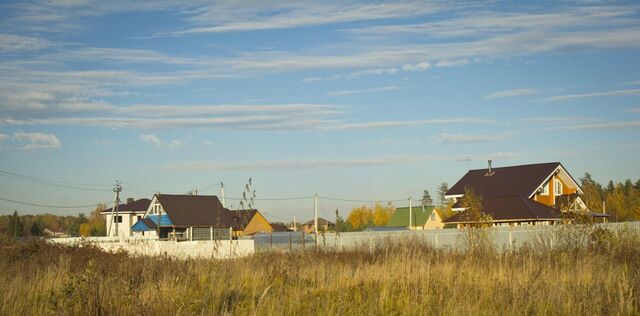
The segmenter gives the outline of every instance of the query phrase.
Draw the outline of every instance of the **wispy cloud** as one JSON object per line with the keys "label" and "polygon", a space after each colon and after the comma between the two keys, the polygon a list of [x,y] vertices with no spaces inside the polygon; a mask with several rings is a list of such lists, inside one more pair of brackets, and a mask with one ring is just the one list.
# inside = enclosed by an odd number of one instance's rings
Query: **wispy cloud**
{"label": "wispy cloud", "polygon": [[640,107],[635,107],[633,108],[628,108],[624,110],[624,112],[629,113],[640,113]]}
{"label": "wispy cloud", "polygon": [[437,138],[438,143],[475,143],[494,142],[505,139],[505,135],[490,135],[468,134],[455,134],[441,133]]}
{"label": "wispy cloud", "polygon": [[15,35],[11,34],[0,34],[0,53],[16,52],[29,51],[36,51],[48,47],[53,45],[50,41],[41,38]]}
{"label": "wispy cloud", "polygon": [[573,94],[559,95],[545,98],[544,100],[549,101],[565,101],[577,99],[597,97],[616,96],[640,95],[640,89],[626,89],[622,90],[606,91],[599,92],[595,92],[579,94]]}
{"label": "wispy cloud", "polygon": [[142,134],[139,139],[143,142],[154,145],[155,147],[160,148],[166,147],[171,149],[175,149],[181,147],[184,143],[183,141],[177,140],[171,140],[170,142],[166,143],[160,139],[160,138],[153,134]]}
{"label": "wispy cloud", "polygon": [[560,126],[555,127],[554,129],[571,130],[576,130],[599,129],[633,129],[640,128],[640,121],[618,121],[616,122],[600,122],[585,124],[580,124]]}
{"label": "wispy cloud", "polygon": [[357,94],[370,93],[389,91],[394,91],[398,90],[405,89],[405,87],[395,86],[385,86],[383,87],[379,87],[366,89],[354,90],[349,90],[331,91],[326,93],[326,95],[331,96],[341,96]]}
{"label": "wispy cloud", "polygon": [[372,3],[338,3],[330,2],[302,3],[282,1],[266,1],[247,6],[237,7],[222,3],[211,4],[200,9],[189,19],[195,23],[203,25],[182,31],[174,32],[170,35],[180,35],[204,33],[211,33],[234,32],[305,27],[345,22],[394,18],[420,15],[435,11],[437,5],[418,2]]}
{"label": "wispy cloud", "polygon": [[521,88],[523,89],[519,89],[503,90],[494,92],[489,94],[484,97],[488,99],[499,98],[503,98],[514,97],[539,93],[539,90],[530,88]]}
{"label": "wispy cloud", "polygon": [[57,136],[51,133],[30,133],[19,131],[13,133],[12,139],[17,142],[22,143],[21,148],[29,150],[32,149],[37,149],[60,148],[62,145],[62,143]]}
{"label": "wispy cloud", "polygon": [[0,133],[0,144],[6,140],[8,140],[10,137],[10,135],[2,133]]}
{"label": "wispy cloud", "polygon": [[164,170],[198,172],[202,171],[243,170],[264,170],[268,171],[279,170],[329,169],[344,168],[358,168],[401,165],[421,163],[426,161],[443,160],[452,160],[473,159],[504,159],[504,160],[517,158],[519,154],[511,152],[499,152],[495,153],[474,155],[434,155],[392,156],[385,156],[377,158],[347,159],[300,159],[278,160],[246,161],[199,161],[170,165],[163,167]]}
{"label": "wispy cloud", "polygon": [[455,124],[473,124],[492,125],[496,123],[495,120],[476,118],[471,118],[468,117],[464,118],[433,119],[419,120],[395,121],[376,121],[353,123],[349,123],[337,124],[331,127],[333,129],[363,129],[386,128],[411,127],[415,126],[430,125]]}

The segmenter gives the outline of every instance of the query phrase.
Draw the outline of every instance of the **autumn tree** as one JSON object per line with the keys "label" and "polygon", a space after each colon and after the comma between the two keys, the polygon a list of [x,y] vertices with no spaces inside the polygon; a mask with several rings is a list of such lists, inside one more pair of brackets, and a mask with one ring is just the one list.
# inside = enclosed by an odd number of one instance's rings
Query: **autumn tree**
{"label": "autumn tree", "polygon": [[484,213],[483,204],[483,198],[481,194],[477,193],[470,187],[466,187],[464,195],[461,200],[462,207],[466,209],[463,214],[463,217],[466,221],[475,222],[482,226],[486,225],[482,223],[490,222],[492,219],[490,215]]}
{"label": "autumn tree", "polygon": [[601,185],[597,183],[593,180],[591,175],[587,172],[580,180],[583,191],[582,199],[585,203],[589,209],[593,211],[602,209],[602,189]]}
{"label": "autumn tree", "polygon": [[373,216],[373,224],[376,226],[384,226],[387,224],[391,217],[395,209],[391,203],[387,204],[386,206],[382,206],[380,203],[376,203],[374,207]]}
{"label": "autumn tree", "polygon": [[347,220],[353,229],[358,230],[371,226],[373,222],[373,213],[372,209],[368,207],[363,205],[363,206],[353,208],[347,219]]}
{"label": "autumn tree", "polygon": [[104,217],[100,213],[106,209],[106,204],[98,204],[94,210],[90,214],[88,222],[90,225],[91,236],[105,236],[107,232],[106,233],[107,226]]}

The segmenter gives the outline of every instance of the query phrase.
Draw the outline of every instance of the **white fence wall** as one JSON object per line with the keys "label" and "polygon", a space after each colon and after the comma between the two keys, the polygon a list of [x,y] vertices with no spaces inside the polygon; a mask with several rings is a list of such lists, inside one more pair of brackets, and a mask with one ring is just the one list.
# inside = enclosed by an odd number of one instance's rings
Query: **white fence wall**
{"label": "white fence wall", "polygon": [[59,243],[71,245],[83,245],[89,243],[109,252],[125,251],[135,256],[166,256],[183,259],[192,258],[210,258],[221,259],[243,257],[254,253],[255,249],[253,240],[185,241],[160,241],[143,238],[130,239],[121,242],[119,238],[103,237],[92,237],[90,238],[68,238],[48,239],[49,242]]}
{"label": "white fence wall", "polygon": [[[465,230],[455,229],[434,229],[430,230],[420,230],[353,232],[342,233],[338,235],[334,233],[318,234],[318,244],[320,249],[333,249],[338,250],[356,247],[370,247],[385,239],[390,239],[412,238],[425,241],[437,248],[448,248],[461,251],[465,246],[466,234]],[[578,229],[592,227],[581,225],[556,225],[552,226],[527,226],[486,228],[488,238],[498,250],[515,249],[527,244],[545,243],[546,245],[553,246],[558,244],[558,233],[560,229],[574,228]],[[301,232],[295,233],[284,233],[264,234],[254,236],[256,251],[277,250],[296,250],[304,248],[310,250],[315,249],[315,239],[313,234],[305,234],[303,239]],[[596,224],[597,227],[602,227],[614,231],[622,229],[629,229],[640,232],[640,222],[628,222],[624,223],[616,223]]]}

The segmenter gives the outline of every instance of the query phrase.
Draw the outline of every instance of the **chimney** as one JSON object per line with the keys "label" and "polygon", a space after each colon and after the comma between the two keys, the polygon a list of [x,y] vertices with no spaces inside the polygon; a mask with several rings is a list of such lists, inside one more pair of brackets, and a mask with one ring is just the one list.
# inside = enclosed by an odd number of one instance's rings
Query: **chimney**
{"label": "chimney", "polygon": [[130,204],[134,202],[134,198],[127,198],[127,204]]}
{"label": "chimney", "polygon": [[486,174],[484,175],[487,176],[491,176],[495,173],[492,169],[492,160],[488,160],[488,170]]}

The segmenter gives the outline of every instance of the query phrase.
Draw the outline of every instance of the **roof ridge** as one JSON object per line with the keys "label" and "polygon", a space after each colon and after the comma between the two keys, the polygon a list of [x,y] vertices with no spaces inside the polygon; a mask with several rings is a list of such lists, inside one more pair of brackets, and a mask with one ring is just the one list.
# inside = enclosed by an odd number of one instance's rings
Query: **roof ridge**
{"label": "roof ridge", "polygon": [[[533,166],[546,165],[557,164],[561,164],[561,162],[548,162],[544,163],[525,164],[519,165],[506,166],[498,167],[493,167],[490,169],[494,170],[499,169],[513,168],[524,167]],[[480,171],[487,170],[490,168],[483,168],[479,169],[471,169],[468,171]]]}

